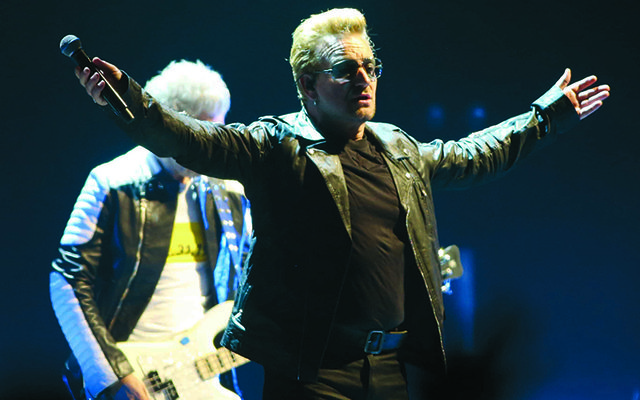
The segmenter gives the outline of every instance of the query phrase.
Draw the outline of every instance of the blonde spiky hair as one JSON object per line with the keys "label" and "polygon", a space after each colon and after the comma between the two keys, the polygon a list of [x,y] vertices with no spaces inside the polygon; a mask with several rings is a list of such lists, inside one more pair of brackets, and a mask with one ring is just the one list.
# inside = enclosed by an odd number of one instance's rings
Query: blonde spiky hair
{"label": "blonde spiky hair", "polygon": [[317,69],[322,57],[321,53],[329,37],[341,36],[356,33],[361,34],[369,43],[373,51],[374,47],[368,34],[366,19],[360,11],[350,8],[330,9],[320,14],[315,14],[302,21],[292,34],[293,40],[289,60],[299,96],[302,100],[302,90],[299,79],[303,74],[312,72]]}

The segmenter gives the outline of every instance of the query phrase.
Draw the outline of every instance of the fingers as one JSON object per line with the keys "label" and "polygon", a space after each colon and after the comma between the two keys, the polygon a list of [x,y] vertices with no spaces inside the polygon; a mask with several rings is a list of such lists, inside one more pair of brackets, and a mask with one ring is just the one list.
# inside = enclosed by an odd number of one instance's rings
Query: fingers
{"label": "fingers", "polygon": [[92,61],[96,66],[103,74],[110,83],[114,85],[121,80],[122,76],[122,72],[116,66],[97,57],[94,57]]}
{"label": "fingers", "polygon": [[93,99],[96,103],[102,105],[106,105],[107,103],[102,96],[102,92],[105,86],[105,81],[101,78],[99,74],[95,73],[90,77],[86,87],[87,92]]}
{"label": "fingers", "polygon": [[607,85],[600,85],[600,86],[586,90],[582,91],[577,94],[577,100],[581,102],[588,99],[593,98],[597,100],[603,100],[609,96],[610,87]]}
{"label": "fingers", "polygon": [[608,85],[601,85],[601,86],[581,92],[578,96],[578,99],[580,103],[579,108],[579,115],[581,120],[585,118],[590,115],[598,109],[603,105],[603,101],[609,97],[610,93],[610,89]]}
{"label": "fingers", "polygon": [[100,105],[107,105],[107,103],[102,96],[102,91],[105,87],[105,83],[97,72],[92,72],[88,67],[82,68],[76,66],[75,73],[80,83],[85,89],[86,93],[94,100],[94,102]]}
{"label": "fingers", "polygon": [[113,73],[120,70],[114,65],[108,62],[103,60],[98,57],[93,57],[92,61],[99,69],[103,71],[107,71]]}
{"label": "fingers", "polygon": [[580,116],[580,120],[581,120],[589,116],[603,105],[602,101],[594,101],[583,107],[581,107]]}
{"label": "fingers", "polygon": [[593,75],[586,77],[581,80],[569,85],[571,78],[571,71],[568,67],[564,72],[560,79],[556,82],[556,86],[560,87],[562,89],[567,89],[572,91],[578,93],[583,91],[592,85],[597,81],[597,76]]}
{"label": "fingers", "polygon": [[[88,95],[93,99],[95,103],[102,105],[107,105],[107,103],[102,96],[102,92],[106,84],[102,76],[98,73],[93,71],[89,68],[76,67],[75,74],[81,84],[85,89]],[[103,75],[113,85],[122,78],[122,72],[115,66],[95,56],[92,60],[92,62]]]}
{"label": "fingers", "polygon": [[100,105],[106,105],[107,103],[102,96],[102,91],[105,87],[105,83],[97,72],[93,72],[87,67],[83,68],[76,68],[76,74],[80,83],[85,89],[86,93],[94,100],[94,102]]}
{"label": "fingers", "polygon": [[582,91],[586,89],[592,85],[597,81],[597,77],[595,75],[591,75],[591,76],[586,77],[581,80],[574,83],[567,87],[577,93]]}
{"label": "fingers", "polygon": [[569,83],[571,79],[571,70],[568,68],[566,68],[563,74],[560,78],[556,83],[555,86],[558,86],[560,89],[564,89]]}
{"label": "fingers", "polygon": [[588,76],[580,80],[569,85],[571,77],[571,71],[567,68],[562,76],[555,85],[562,89],[565,94],[573,104],[580,118],[583,119],[590,115],[601,107],[605,99],[609,97],[610,86],[606,85],[601,85],[596,87],[590,88],[598,80],[595,75]]}

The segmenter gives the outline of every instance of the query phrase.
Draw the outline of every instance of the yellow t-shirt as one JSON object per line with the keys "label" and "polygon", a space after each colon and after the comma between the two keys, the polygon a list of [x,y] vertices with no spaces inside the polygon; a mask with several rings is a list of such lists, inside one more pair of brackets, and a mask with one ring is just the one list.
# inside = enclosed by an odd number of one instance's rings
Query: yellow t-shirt
{"label": "yellow t-shirt", "polygon": [[177,210],[167,259],[157,285],[150,301],[129,338],[129,341],[143,341],[164,340],[178,333],[190,328],[204,316],[204,303],[212,288],[213,277],[207,263],[206,253],[204,247],[204,238],[200,211],[196,192],[188,189],[186,183],[178,195]]}

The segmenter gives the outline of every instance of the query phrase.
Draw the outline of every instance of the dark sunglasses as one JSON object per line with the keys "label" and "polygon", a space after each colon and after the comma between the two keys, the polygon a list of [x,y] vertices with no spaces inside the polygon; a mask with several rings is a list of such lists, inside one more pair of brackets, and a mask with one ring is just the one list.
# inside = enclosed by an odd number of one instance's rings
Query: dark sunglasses
{"label": "dark sunglasses", "polygon": [[374,81],[380,77],[382,73],[382,63],[380,59],[376,58],[374,59],[364,59],[361,63],[352,59],[348,59],[337,63],[328,69],[316,71],[316,73],[324,73],[331,74],[334,80],[338,81],[340,83],[345,83],[349,82],[355,78],[360,68],[363,67],[371,81]]}

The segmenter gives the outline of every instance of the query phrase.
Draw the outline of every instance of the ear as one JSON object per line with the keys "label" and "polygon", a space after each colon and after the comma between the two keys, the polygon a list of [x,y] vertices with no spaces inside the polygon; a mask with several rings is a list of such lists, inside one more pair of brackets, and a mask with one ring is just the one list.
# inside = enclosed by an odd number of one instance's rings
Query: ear
{"label": "ear", "polygon": [[315,77],[309,74],[302,74],[299,79],[301,89],[306,98],[312,99],[312,101],[317,99],[317,93],[315,89],[316,80]]}

